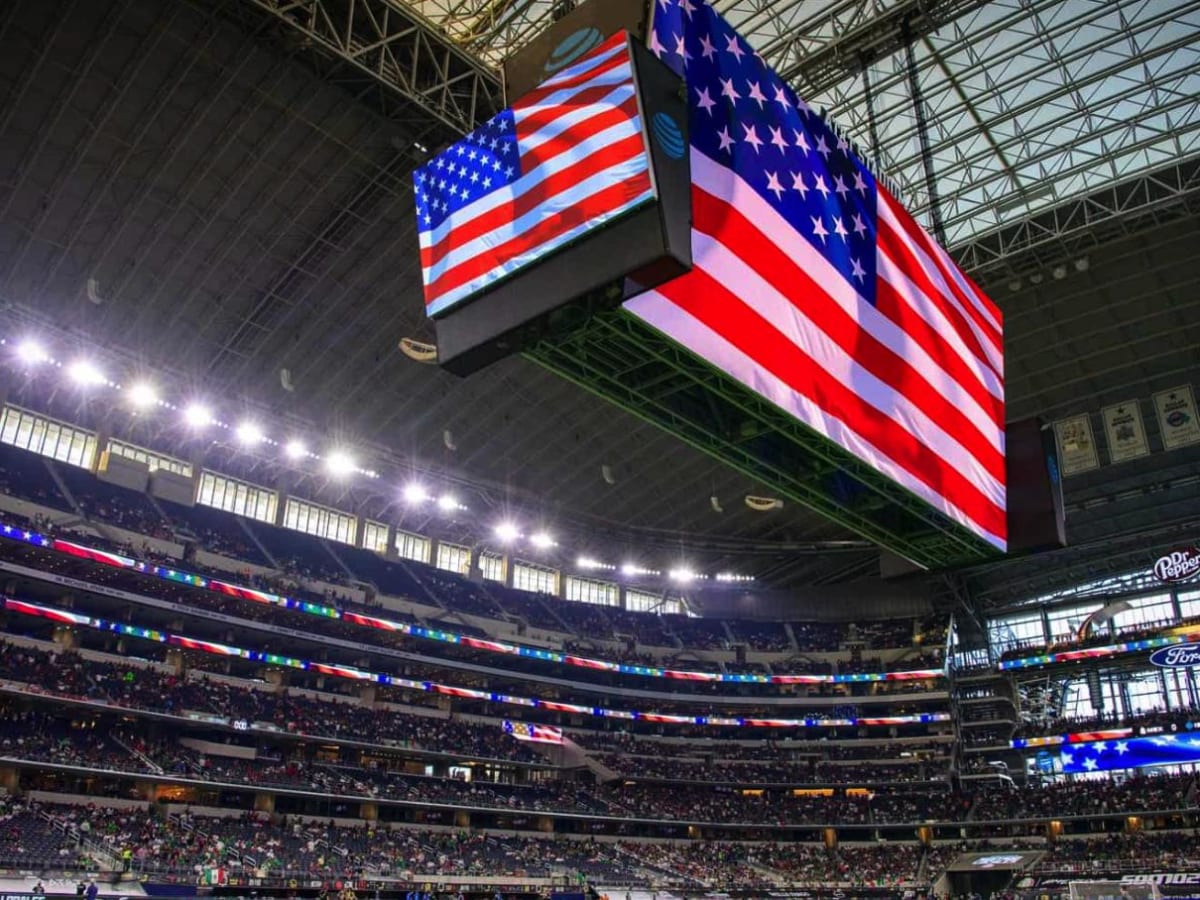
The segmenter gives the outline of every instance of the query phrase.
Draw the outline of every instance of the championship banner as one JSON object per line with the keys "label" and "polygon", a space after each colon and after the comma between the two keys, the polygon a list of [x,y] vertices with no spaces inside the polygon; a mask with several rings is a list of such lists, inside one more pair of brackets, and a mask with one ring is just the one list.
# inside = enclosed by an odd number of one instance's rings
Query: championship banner
{"label": "championship banner", "polygon": [[1054,426],[1059,452],[1060,470],[1065,477],[1098,468],[1099,460],[1089,415],[1084,413],[1054,422]]}
{"label": "championship banner", "polygon": [[1102,414],[1111,463],[1118,463],[1146,456],[1150,452],[1140,408],[1138,401],[1135,399],[1104,408]]}
{"label": "championship banner", "polygon": [[1194,394],[1190,385],[1185,385],[1154,395],[1153,400],[1158,419],[1164,450],[1173,450],[1200,442],[1200,420],[1198,420]]}

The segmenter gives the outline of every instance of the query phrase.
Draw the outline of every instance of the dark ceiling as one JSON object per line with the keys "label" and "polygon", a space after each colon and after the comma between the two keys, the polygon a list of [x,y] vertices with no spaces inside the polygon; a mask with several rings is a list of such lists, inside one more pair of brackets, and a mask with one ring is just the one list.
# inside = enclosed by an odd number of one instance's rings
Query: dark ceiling
{"label": "dark ceiling", "polygon": [[[511,504],[550,521],[584,523],[625,547],[710,545],[710,558],[785,583],[843,580],[869,573],[877,563],[870,549],[813,552],[807,544],[853,537],[793,505],[769,514],[750,512],[740,498],[768,490],[522,359],[511,359],[464,381],[409,360],[397,348],[400,337],[430,338],[420,296],[409,184],[411,135],[404,125],[313,72],[304,46],[251,26],[227,9],[241,2],[19,0],[6,6],[0,26],[0,292],[10,337],[41,329],[59,341],[100,344],[135,367],[166,374],[181,394],[209,397],[233,418],[246,406],[276,423],[307,423],[314,434],[369,449],[370,464],[389,473],[440,470],[478,484],[496,507]],[[1034,271],[1018,259],[982,275],[1007,315],[1009,418],[1096,411],[1107,402],[1149,397],[1154,390],[1200,380],[1199,221],[1194,207],[1177,205],[1173,215],[1149,221],[1105,245],[1040,250]],[[1196,457],[1158,452],[1136,464],[1108,468],[1067,486],[1070,500],[1161,480]],[[1109,511],[1071,524],[1091,541],[1107,528],[1138,530],[1159,514],[1132,506],[1128,519]],[[1069,273],[1060,281],[1050,273],[1057,252]]]}

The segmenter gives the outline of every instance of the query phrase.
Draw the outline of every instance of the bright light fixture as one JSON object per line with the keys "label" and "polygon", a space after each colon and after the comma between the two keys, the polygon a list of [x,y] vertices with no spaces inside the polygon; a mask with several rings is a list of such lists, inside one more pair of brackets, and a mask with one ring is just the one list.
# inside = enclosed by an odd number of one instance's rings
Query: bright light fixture
{"label": "bright light fixture", "polygon": [[443,511],[449,512],[458,509],[458,501],[453,495],[445,494],[438,498],[438,507]]}
{"label": "bright light fixture", "polygon": [[505,542],[510,542],[516,540],[520,535],[519,530],[515,524],[511,522],[506,521],[500,523],[495,526],[494,531],[496,537]]}
{"label": "bright light fixture", "polygon": [[308,452],[306,446],[299,439],[293,439],[286,444],[285,453],[288,458],[295,460],[300,459],[306,456]]}
{"label": "bright light fixture", "polygon": [[127,396],[130,404],[137,408],[143,409],[153,406],[159,402],[156,390],[150,384],[143,382],[139,382],[131,385],[127,392]]}
{"label": "bright light fixture", "polygon": [[685,583],[692,581],[697,577],[695,573],[687,569],[674,569],[669,572],[670,580]]}
{"label": "bright light fixture", "polygon": [[352,473],[356,470],[356,465],[354,461],[345,451],[335,450],[328,454],[325,458],[325,465],[328,472],[335,477],[343,477]]}
{"label": "bright light fixture", "polygon": [[16,351],[18,358],[24,363],[28,365],[38,364],[49,361],[49,356],[39,343],[31,339],[27,339],[19,344]]}
{"label": "bright light fixture", "polygon": [[95,364],[85,359],[80,359],[71,363],[67,370],[70,377],[73,381],[82,386],[93,386],[105,383],[107,379]]}
{"label": "bright light fixture", "polygon": [[543,531],[535,533],[530,537],[530,542],[536,547],[544,549],[554,547],[556,544],[551,535]]}
{"label": "bright light fixture", "polygon": [[403,497],[406,503],[414,505],[420,504],[425,502],[429,499],[429,495],[425,488],[419,483],[413,482],[406,485],[403,490]]}
{"label": "bright light fixture", "polygon": [[247,421],[238,425],[235,431],[235,435],[240,442],[247,445],[254,445],[262,442],[265,438],[261,429],[257,424]]}
{"label": "bright light fixture", "polygon": [[184,412],[184,418],[186,423],[193,428],[200,428],[212,424],[213,420],[211,411],[205,406],[199,403],[193,403],[186,408]]}
{"label": "bright light fixture", "polygon": [[620,571],[622,575],[629,576],[633,576],[639,574],[641,570],[639,567],[631,563],[626,563],[621,566]]}

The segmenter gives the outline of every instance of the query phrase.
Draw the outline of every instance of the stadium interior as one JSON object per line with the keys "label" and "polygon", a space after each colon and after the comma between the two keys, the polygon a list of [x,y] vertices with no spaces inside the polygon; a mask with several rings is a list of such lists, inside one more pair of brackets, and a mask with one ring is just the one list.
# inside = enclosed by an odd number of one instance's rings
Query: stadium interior
{"label": "stadium interior", "polygon": [[1195,896],[1200,877],[1200,439],[1200,0],[712,0],[758,55],[889,174],[906,206],[1003,311],[1007,421],[1039,419],[1056,450],[1067,545],[918,572],[860,533],[518,353],[464,379],[429,363],[436,334],[423,306],[412,172],[505,105],[503,66],[582,3],[557,0],[12,0],[0,15],[0,900],[54,896],[485,898],[1037,898]]}

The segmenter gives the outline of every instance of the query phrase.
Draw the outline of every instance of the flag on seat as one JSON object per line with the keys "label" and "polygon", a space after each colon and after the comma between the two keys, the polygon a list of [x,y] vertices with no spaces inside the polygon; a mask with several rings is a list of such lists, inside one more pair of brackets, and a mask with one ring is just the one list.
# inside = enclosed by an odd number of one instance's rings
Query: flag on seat
{"label": "flag on seat", "polygon": [[601,225],[653,199],[654,194],[638,108],[628,34],[619,32],[413,173],[421,263],[427,314],[434,316]]}
{"label": "flag on seat", "polygon": [[1006,544],[1005,427],[1002,321],[1000,311],[857,158],[849,146],[780,79],[718,13],[701,0],[657,0],[649,43],[652,52],[686,78],[689,106],[693,210],[693,271],[627,302],[630,311],[1001,550]]}

